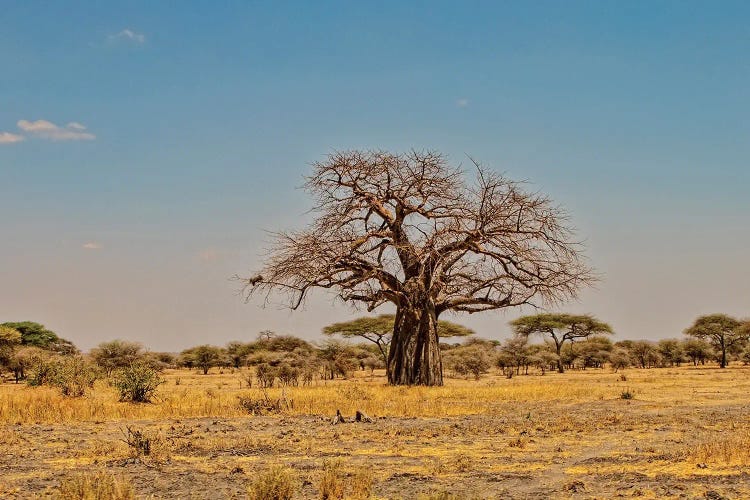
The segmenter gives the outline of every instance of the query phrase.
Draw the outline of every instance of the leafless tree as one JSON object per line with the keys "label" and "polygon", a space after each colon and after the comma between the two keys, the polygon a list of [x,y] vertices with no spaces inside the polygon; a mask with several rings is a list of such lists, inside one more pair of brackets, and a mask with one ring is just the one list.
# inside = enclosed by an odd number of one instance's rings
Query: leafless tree
{"label": "leafless tree", "polygon": [[244,280],[248,298],[256,293],[287,292],[290,308],[297,309],[312,288],[334,289],[344,301],[364,304],[369,312],[388,302],[396,306],[396,318],[388,363],[390,384],[442,385],[442,367],[437,328],[438,316],[447,311],[473,313],[527,304],[550,305],[575,296],[580,288],[595,279],[582,258],[580,243],[575,241],[566,213],[542,194],[525,191],[523,186],[476,164],[476,182],[468,183],[461,169],[450,166],[442,155],[432,152],[389,153],[380,151],[335,152],[314,165],[314,172],[306,181],[306,189],[316,198],[315,219],[306,230],[275,233],[275,244],[259,274]]}

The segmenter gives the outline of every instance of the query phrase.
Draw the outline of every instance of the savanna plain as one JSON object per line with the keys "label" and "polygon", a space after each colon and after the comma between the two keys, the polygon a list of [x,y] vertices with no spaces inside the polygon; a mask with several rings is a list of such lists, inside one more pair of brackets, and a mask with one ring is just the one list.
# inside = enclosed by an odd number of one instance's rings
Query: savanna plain
{"label": "savanna plain", "polygon": [[[65,397],[53,388],[10,383],[0,384],[0,496],[10,498],[419,498],[750,498],[750,404],[750,367],[738,366],[691,366],[624,370],[593,369],[509,377],[497,371],[478,381],[448,378],[444,387],[388,387],[382,371],[359,371],[345,380],[316,381],[307,386],[262,389],[246,383],[246,369],[214,369],[207,375],[185,369],[168,370],[152,404],[119,403],[115,389],[100,379],[84,397]],[[345,422],[331,424],[338,409]],[[359,422],[354,418],[357,410],[367,415]]]}

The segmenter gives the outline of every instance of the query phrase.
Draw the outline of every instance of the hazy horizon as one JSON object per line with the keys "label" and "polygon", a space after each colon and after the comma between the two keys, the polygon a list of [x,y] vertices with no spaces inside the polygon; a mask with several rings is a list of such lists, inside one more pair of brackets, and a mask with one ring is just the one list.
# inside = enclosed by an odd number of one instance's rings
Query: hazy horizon
{"label": "hazy horizon", "polygon": [[[750,268],[747,264],[750,228],[750,131],[748,3],[738,2],[619,2],[462,3],[352,5],[347,2],[219,5],[187,1],[174,10],[163,4],[92,5],[86,1],[50,5],[32,1],[5,3],[0,18],[1,101],[0,112],[0,321],[37,321],[86,350],[100,342],[117,338],[138,341],[153,350],[177,351],[198,344],[254,339],[262,329],[317,339],[323,326],[361,314],[321,291],[313,294],[305,310],[293,312],[242,300],[232,275],[250,276],[259,267],[269,230],[301,228],[312,201],[299,187],[312,164],[334,149],[436,150],[465,165],[469,156],[546,194],[568,210],[602,282],[559,310],[591,313],[615,327],[615,340],[676,338],[698,315],[717,312],[750,317]],[[445,317],[473,328],[481,338],[502,339],[509,335],[508,321],[530,311],[511,309],[499,312]]]}

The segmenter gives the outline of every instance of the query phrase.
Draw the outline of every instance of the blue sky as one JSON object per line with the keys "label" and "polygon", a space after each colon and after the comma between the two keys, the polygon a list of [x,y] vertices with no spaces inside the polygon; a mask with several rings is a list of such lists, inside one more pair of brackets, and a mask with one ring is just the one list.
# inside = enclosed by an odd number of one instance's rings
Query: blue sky
{"label": "blue sky", "polygon": [[[311,163],[334,149],[377,148],[400,151],[412,148],[437,149],[459,164],[471,156],[550,195],[569,210],[604,281],[566,309],[594,313],[613,324],[620,338],[675,338],[697,315],[714,311],[750,316],[750,269],[745,260],[750,241],[749,159],[750,5],[740,2],[384,2],[368,5],[345,2],[181,2],[176,9],[165,2],[18,2],[5,2],[0,16],[0,277],[0,321],[36,319],[85,348],[114,337],[137,339],[155,349],[177,350],[198,343],[254,338],[259,330],[271,329],[315,339],[323,325],[354,314],[322,293],[297,314],[240,302],[228,277],[257,269],[268,229],[300,227],[310,200],[298,188]],[[507,311],[464,320],[482,336],[501,339],[508,335],[507,322],[523,311]]]}

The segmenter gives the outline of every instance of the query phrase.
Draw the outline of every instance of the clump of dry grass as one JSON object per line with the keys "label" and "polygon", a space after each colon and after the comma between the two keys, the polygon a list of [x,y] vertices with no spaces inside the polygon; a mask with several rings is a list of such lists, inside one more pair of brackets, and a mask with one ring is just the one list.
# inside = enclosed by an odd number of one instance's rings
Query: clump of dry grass
{"label": "clump of dry grass", "polygon": [[434,490],[428,492],[419,494],[417,498],[420,500],[462,500],[464,497],[458,495],[452,492],[444,490]]}
{"label": "clump of dry grass", "polygon": [[750,465],[750,428],[736,429],[723,433],[721,437],[715,436],[707,436],[700,441],[697,445],[693,445],[688,448],[685,453],[686,459],[702,463],[708,463],[720,465]]}
{"label": "clump of dry grass", "polygon": [[338,460],[336,461],[324,461],[322,473],[318,483],[318,487],[321,500],[340,500],[344,498],[345,488],[345,474],[342,469],[342,462]]}
{"label": "clump of dry grass", "polygon": [[248,489],[248,497],[252,500],[288,500],[294,497],[298,487],[297,481],[289,470],[282,466],[273,466],[257,476]]}
{"label": "clump of dry grass", "polygon": [[451,468],[457,472],[462,473],[470,472],[475,468],[476,464],[475,458],[470,455],[466,453],[457,453],[451,462]]}
{"label": "clump of dry grass", "polygon": [[350,488],[348,497],[355,500],[362,500],[370,498],[372,496],[372,492],[374,481],[372,474],[369,469],[360,469],[353,474],[349,482]]}
{"label": "clump of dry grass", "polygon": [[371,498],[374,481],[372,474],[368,469],[359,469],[354,472],[347,472],[341,459],[340,460],[324,461],[321,473],[317,484],[321,500],[339,500],[343,499],[362,500]]}
{"label": "clump of dry grass", "polygon": [[59,488],[55,495],[59,500],[129,500],[135,498],[135,494],[132,484],[126,480],[104,471],[100,471],[95,473],[77,473],[63,479]]}

